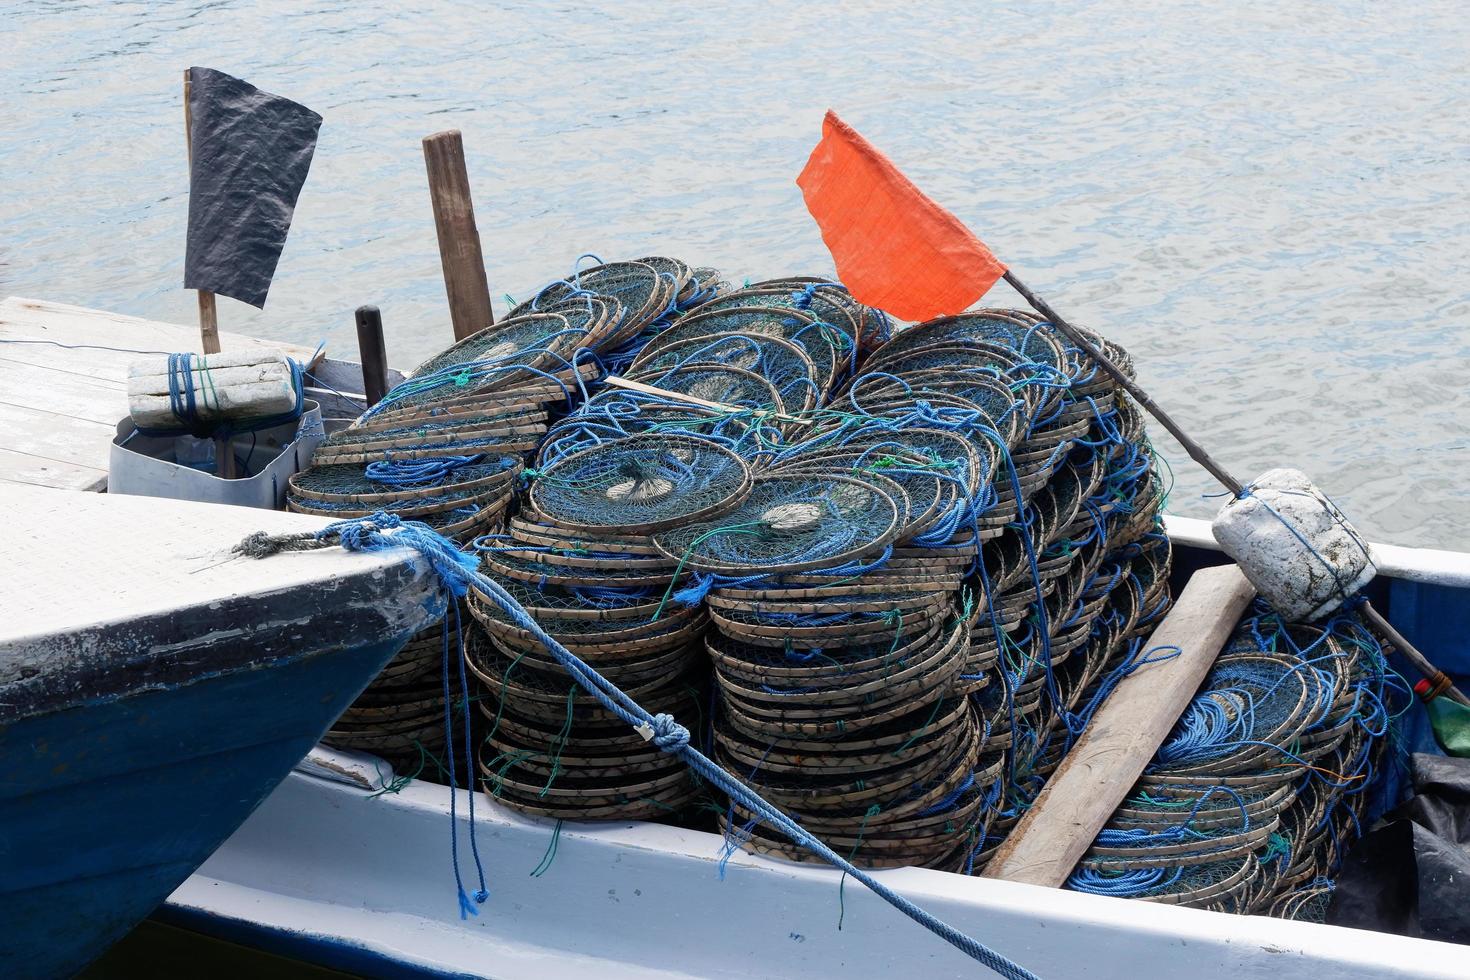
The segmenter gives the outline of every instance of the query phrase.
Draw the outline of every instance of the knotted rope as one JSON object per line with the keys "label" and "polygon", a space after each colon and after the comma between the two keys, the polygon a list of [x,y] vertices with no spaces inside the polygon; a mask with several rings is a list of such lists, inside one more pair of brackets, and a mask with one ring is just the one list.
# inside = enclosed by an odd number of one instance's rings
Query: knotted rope
{"label": "knotted rope", "polygon": [[380,512],[369,517],[336,522],[319,531],[281,535],[253,533],[233,549],[237,554],[261,559],[280,552],[311,550],[340,544],[345,550],[371,552],[407,547],[418,551],[454,598],[464,597],[470,588],[499,607],[513,622],[536,638],[582,688],[590,692],[607,709],[664,751],[681,759],[703,778],[723,791],[748,812],[860,882],[904,914],[977,961],[1009,980],[1038,980],[1034,974],[924,910],[846,860],[741,781],[690,745],[690,731],[668,714],[652,715],[616,686],[550,636],[504,588],[478,571],[478,558],[458,551],[452,543],[423,524]]}

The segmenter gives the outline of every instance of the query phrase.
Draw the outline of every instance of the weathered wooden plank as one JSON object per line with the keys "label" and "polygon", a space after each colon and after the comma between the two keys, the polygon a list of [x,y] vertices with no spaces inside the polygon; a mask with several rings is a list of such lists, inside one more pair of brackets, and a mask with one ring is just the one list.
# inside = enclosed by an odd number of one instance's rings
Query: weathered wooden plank
{"label": "weathered wooden plank", "polygon": [[0,446],[12,451],[59,462],[78,464],[107,470],[110,444],[116,433],[115,425],[91,421],[31,407],[0,404]]}
{"label": "weathered wooden plank", "polygon": [[[140,352],[197,352],[201,338],[193,328],[45,301],[11,297],[0,302],[0,482],[53,486],[66,489],[104,489],[115,424],[128,415],[126,388],[130,366],[141,358]],[[225,333],[222,338],[232,351],[280,351],[310,366],[316,362],[314,349]]]}
{"label": "weathered wooden plank", "polygon": [[128,413],[126,396],[116,381],[85,377],[31,365],[8,361],[0,357],[0,403],[43,409],[87,420],[113,425]]}
{"label": "weathered wooden plank", "polygon": [[64,490],[89,491],[100,491],[106,489],[108,474],[105,469],[48,459],[0,447],[0,484],[16,484],[45,487]]}
{"label": "weathered wooden plank", "polygon": [[90,348],[64,349],[52,343],[34,343],[30,341],[47,339],[19,336],[13,333],[6,333],[4,324],[0,322],[0,353],[4,360],[85,378],[113,383],[124,382],[128,363],[140,355],[133,353],[122,354]]}
{"label": "weathered wooden plank", "polygon": [[1143,771],[1199,687],[1256,590],[1234,564],[1204,569],[1194,574],[1166,618],[1146,643],[1144,659],[1157,658],[1174,648],[1179,655],[1141,666],[1117,685],[1026,814],[986,867],[985,876],[1052,887],[1061,886]]}
{"label": "weathered wooden plank", "polygon": [[493,324],[493,315],[480,239],[476,225],[461,133],[456,129],[427,136],[422,141],[443,272],[455,339],[460,340]]}
{"label": "weathered wooden plank", "polygon": [[[29,345],[15,345],[7,350],[3,341],[9,339],[51,340],[70,345],[96,345],[129,350],[119,354],[90,348],[67,350],[58,347],[38,346],[29,349],[50,352],[59,361],[83,357],[109,367],[109,376],[125,379],[127,366],[139,356],[131,351],[183,352],[200,350],[200,336],[196,328],[35,299],[10,297],[0,302],[0,346],[9,356]],[[302,363],[311,363],[314,348],[285,342],[264,340],[233,333],[220,333],[221,344],[230,349],[255,348],[281,350]]]}

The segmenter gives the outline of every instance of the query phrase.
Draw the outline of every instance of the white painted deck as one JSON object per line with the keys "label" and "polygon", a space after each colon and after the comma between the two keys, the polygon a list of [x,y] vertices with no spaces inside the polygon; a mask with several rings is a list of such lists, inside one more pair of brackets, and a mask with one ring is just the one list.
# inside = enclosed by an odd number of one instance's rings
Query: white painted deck
{"label": "white painted deck", "polygon": [[[130,351],[182,352],[199,350],[199,329],[40,300],[10,297],[0,301],[0,484],[24,484],[65,489],[100,491],[106,488],[109,447],[119,421],[127,416],[127,367],[141,356]],[[295,359],[307,362],[313,349],[221,332],[222,349],[262,348],[282,350]]]}
{"label": "white painted deck", "polygon": [[[51,635],[96,624],[120,623],[191,606],[204,606],[236,596],[326,586],[352,575],[379,575],[412,555],[405,550],[354,553],[337,548],[291,553],[256,561],[233,555],[230,549],[252,532],[286,533],[319,530],[331,519],[252,508],[123,495],[86,495],[0,483],[0,509],[13,524],[0,568],[0,645]],[[0,682],[18,664],[0,660]],[[222,630],[240,625],[221,623]]]}

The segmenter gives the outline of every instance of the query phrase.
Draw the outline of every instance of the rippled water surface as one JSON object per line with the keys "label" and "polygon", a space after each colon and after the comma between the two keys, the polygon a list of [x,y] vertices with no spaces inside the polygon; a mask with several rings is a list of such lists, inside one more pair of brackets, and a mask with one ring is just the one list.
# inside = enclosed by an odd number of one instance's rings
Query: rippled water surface
{"label": "rippled water surface", "polygon": [[[451,340],[418,139],[434,130],[463,129],[493,290],[522,296],[587,251],[611,258],[662,252],[723,269],[732,279],[831,269],[793,181],[832,105],[982,236],[1053,304],[1130,348],[1152,393],[1240,476],[1287,462],[1309,470],[1375,539],[1470,550],[1470,29],[1456,0],[1373,3],[883,3],[663,5],[653,3],[233,2],[163,4],[0,0],[7,54],[0,62],[0,290],[190,323],[194,304],[181,287],[187,195],[180,74],[191,63],[216,67],[308,104],[326,117],[317,154],[266,311],[220,300],[224,328],[353,351],[352,309],[369,301],[383,307],[392,362],[408,367]],[[1168,442],[1178,480],[1172,510],[1207,516],[1213,485]],[[990,305],[1020,302],[1001,285]]]}

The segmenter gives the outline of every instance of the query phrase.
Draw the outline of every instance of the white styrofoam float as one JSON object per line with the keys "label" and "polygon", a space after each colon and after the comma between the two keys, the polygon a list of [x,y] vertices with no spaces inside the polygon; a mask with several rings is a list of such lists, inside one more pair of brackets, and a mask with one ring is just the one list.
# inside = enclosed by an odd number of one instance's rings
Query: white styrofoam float
{"label": "white styrofoam float", "polygon": [[177,427],[185,422],[174,410],[175,400],[170,389],[191,390],[194,414],[198,422],[209,423],[231,419],[270,418],[291,412],[297,404],[298,395],[293,367],[284,352],[256,348],[205,355],[155,356],[130,364],[127,390],[131,417],[139,427],[157,429]]}
{"label": "white styrofoam float", "polygon": [[1376,568],[1368,547],[1335,504],[1298,469],[1271,469],[1253,481],[1246,493],[1227,502],[1214,520],[1212,531],[1222,550],[1237,562],[1246,577],[1286,620],[1311,621],[1328,614],[1374,579]]}

